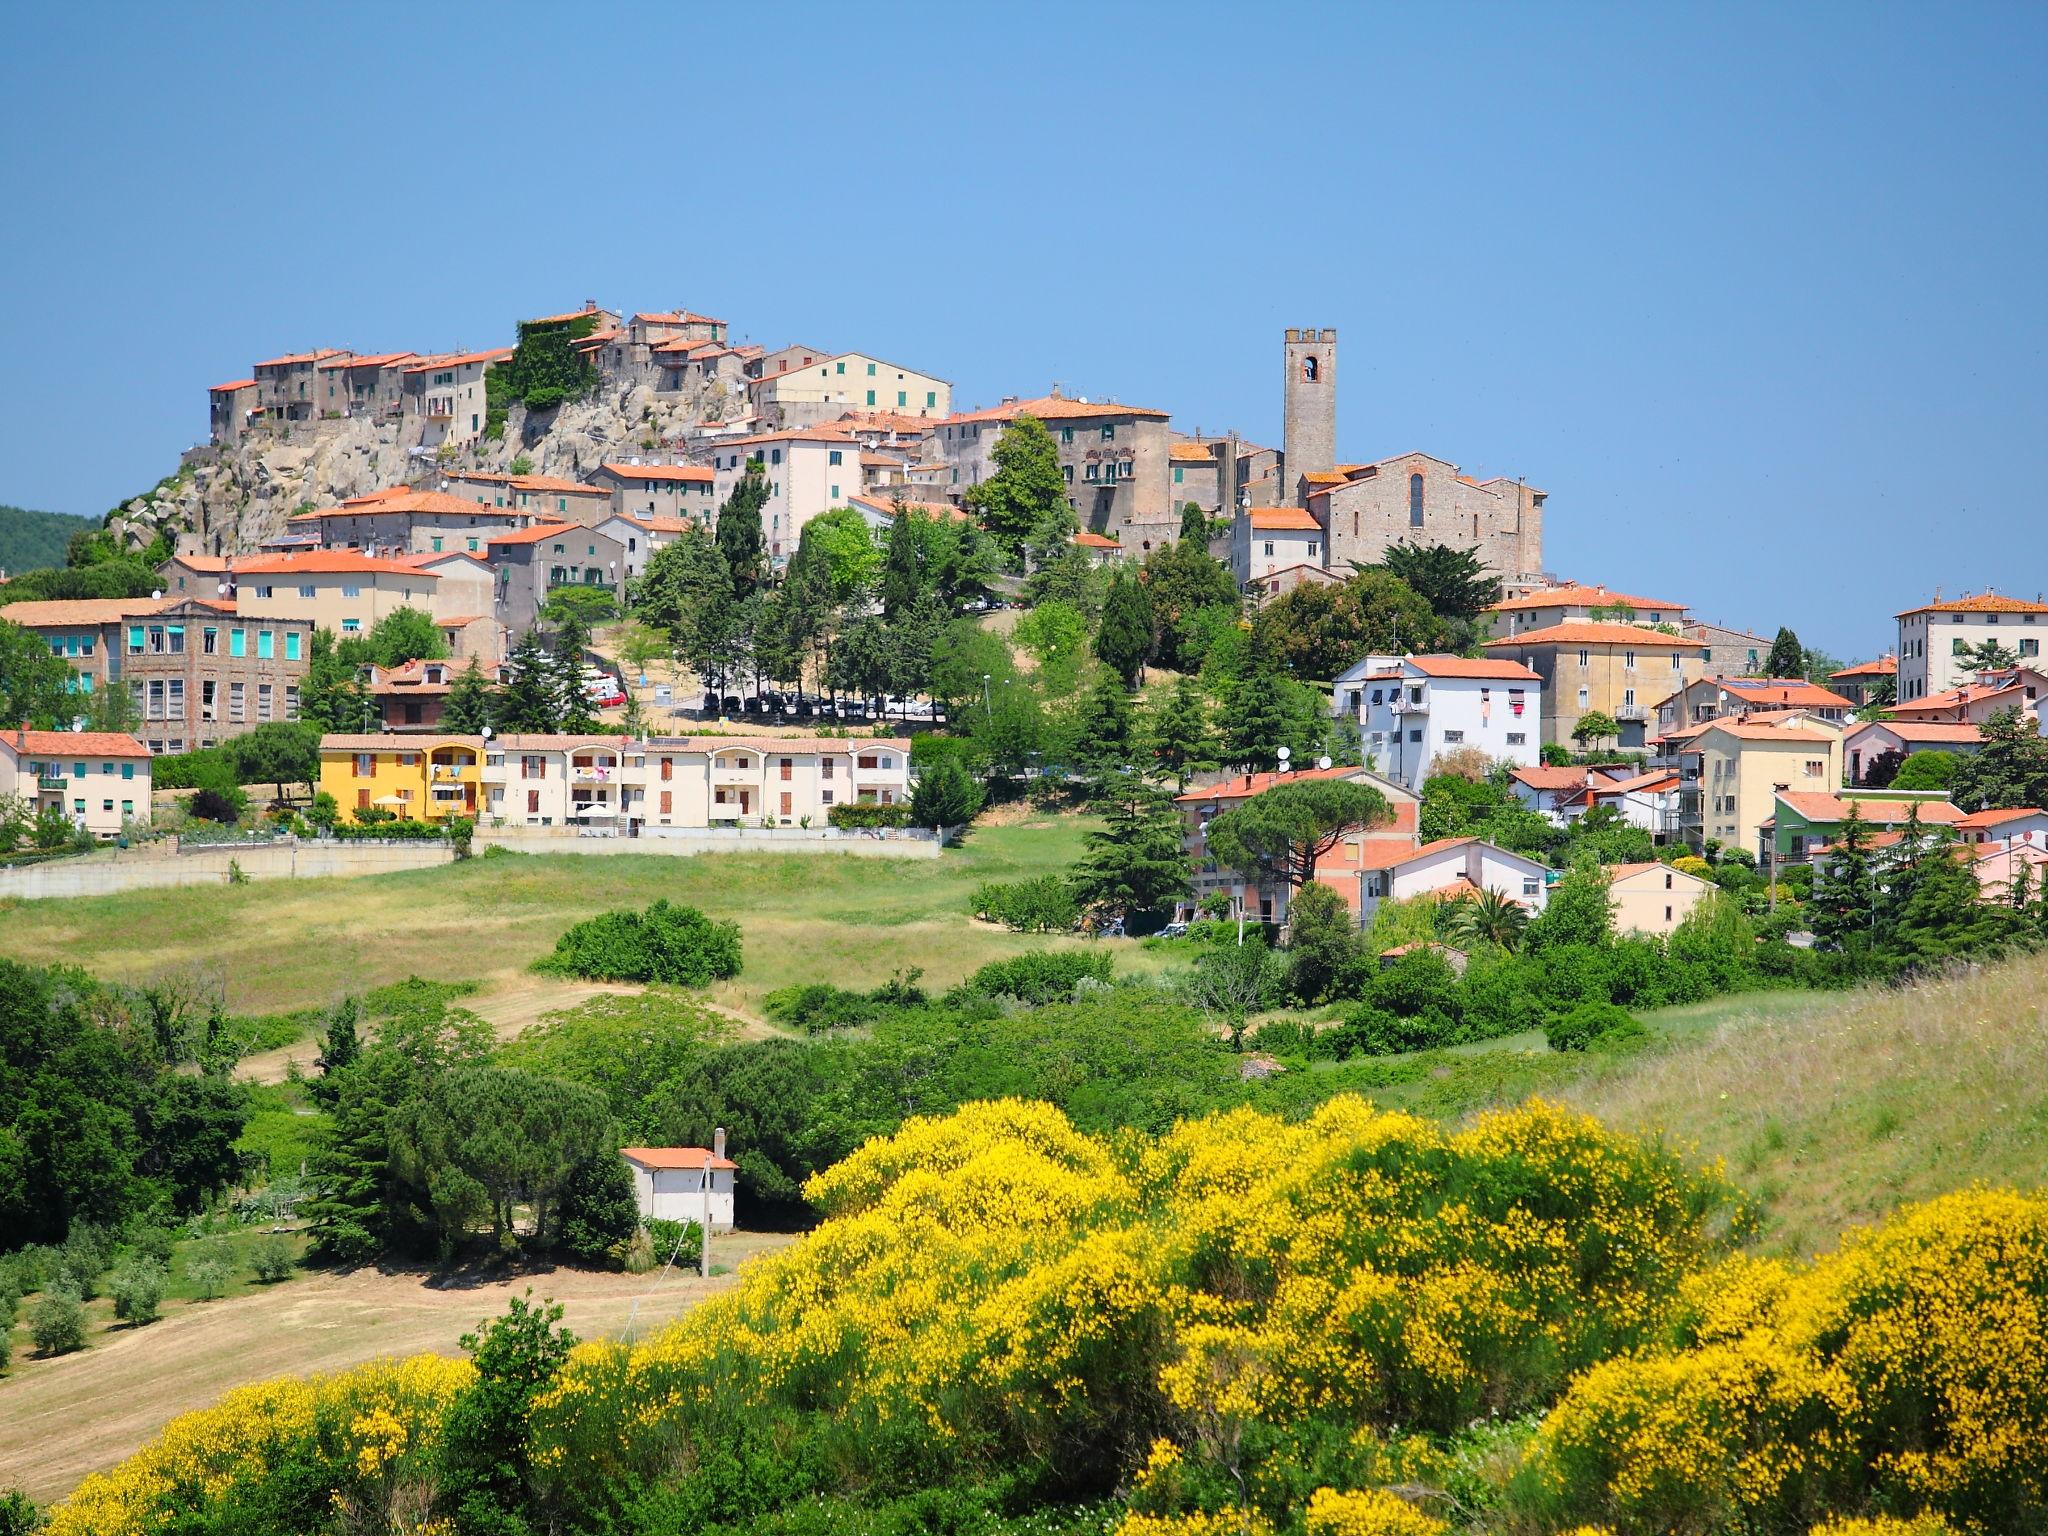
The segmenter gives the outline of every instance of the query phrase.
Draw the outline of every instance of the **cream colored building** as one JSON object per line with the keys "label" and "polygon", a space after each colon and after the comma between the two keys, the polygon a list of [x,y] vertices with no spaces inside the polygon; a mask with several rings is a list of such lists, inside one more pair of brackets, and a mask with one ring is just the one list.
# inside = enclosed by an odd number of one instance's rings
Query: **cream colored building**
{"label": "cream colored building", "polygon": [[614,510],[613,491],[608,487],[548,476],[526,475],[511,478],[510,487],[511,504],[515,509],[547,518],[592,527],[608,518]]}
{"label": "cream colored building", "polygon": [[744,476],[749,460],[759,460],[770,492],[761,512],[763,537],[772,561],[780,566],[795,550],[804,524],[817,515],[849,504],[861,491],[860,445],[843,431],[815,426],[719,442],[714,450],[715,500],[722,507]]}
{"label": "cream colored building", "polygon": [[1954,599],[1940,600],[1898,614],[1896,702],[1905,705],[1976,680],[1976,669],[1966,664],[1962,655],[1991,640],[2013,654],[2021,664],[2041,665],[2043,639],[2048,636],[2048,603],[2011,598],[1990,591]]}
{"label": "cream colored building", "polygon": [[401,381],[401,412],[409,438],[415,438],[420,446],[430,448],[446,444],[464,445],[479,440],[483,434],[486,416],[485,373],[491,365],[510,359],[512,348],[427,357],[404,368]]}
{"label": "cream colored building", "polygon": [[1614,929],[1618,933],[1634,932],[1654,936],[1668,936],[1689,916],[1695,907],[1718,889],[1712,882],[1658,862],[1621,864],[1608,870]]}
{"label": "cream colored building", "polygon": [[1599,585],[1569,585],[1538,590],[1491,604],[1484,612],[1490,635],[1498,638],[1574,620],[1621,618],[1650,628],[1666,624],[1683,626],[1689,605],[1614,591]]}
{"label": "cream colored building", "polygon": [[1713,721],[1699,730],[1680,750],[1682,823],[1686,841],[1697,850],[1708,840],[1760,856],[1765,824],[1774,818],[1777,793],[1784,790],[1833,792],[1843,784],[1843,731],[1829,723],[1793,713],[1783,720],[1738,719]]}
{"label": "cream colored building", "polygon": [[1543,679],[1543,740],[1547,743],[1570,744],[1581,717],[1596,712],[1607,714],[1619,726],[1613,745],[1630,751],[1644,748],[1658,703],[1702,677],[1709,649],[1703,643],[1631,623],[1573,619],[1516,633],[1487,643],[1488,656],[1521,661]]}
{"label": "cream colored building", "polygon": [[39,731],[17,728],[0,732],[0,800],[25,799],[37,812],[55,808],[70,822],[104,841],[117,836],[128,821],[148,825],[151,813],[151,767],[149,751],[133,737],[118,733]]}
{"label": "cream colored building", "polygon": [[1232,521],[1232,573],[1241,587],[1261,586],[1276,574],[1300,566],[1323,569],[1327,560],[1324,530],[1313,514],[1305,509],[1291,506],[1263,506],[1246,508]]}
{"label": "cream colored building", "polygon": [[590,485],[610,492],[613,512],[627,516],[666,519],[695,517],[709,525],[716,508],[716,476],[710,467],[697,465],[604,463],[590,475]]}
{"label": "cream colored building", "polygon": [[898,738],[699,737],[628,739],[612,736],[506,735],[486,744],[483,816],[508,826],[609,828],[638,835],[722,825],[826,826],[833,806],[863,802],[898,803],[909,798],[909,741]]}
{"label": "cream colored building", "polygon": [[871,409],[895,411],[936,420],[951,413],[950,383],[863,353],[841,353],[797,362],[748,383],[757,416],[777,428],[798,427],[834,419],[847,410]]}
{"label": "cream colored building", "polygon": [[[400,560],[371,557],[349,550],[318,550],[296,553],[230,557],[177,555],[159,569],[169,591],[210,598],[227,584],[241,617],[311,619],[316,626],[342,635],[368,633],[379,619],[405,606],[439,617],[443,612],[439,575]],[[450,612],[489,612],[473,605]]]}

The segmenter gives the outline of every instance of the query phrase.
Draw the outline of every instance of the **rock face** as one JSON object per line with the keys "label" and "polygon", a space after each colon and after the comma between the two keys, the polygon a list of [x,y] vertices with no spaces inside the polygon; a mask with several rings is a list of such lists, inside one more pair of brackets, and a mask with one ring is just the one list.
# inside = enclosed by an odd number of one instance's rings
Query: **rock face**
{"label": "rock face", "polygon": [[590,396],[538,414],[513,405],[501,440],[427,449],[420,445],[421,422],[363,417],[295,423],[286,431],[252,433],[236,446],[208,445],[187,452],[180,475],[130,507],[130,539],[143,544],[163,525],[173,526],[181,551],[220,554],[249,551],[281,533],[292,514],[400,483],[428,489],[446,472],[465,470],[507,472],[516,457],[527,457],[534,473],[580,480],[605,460],[683,457],[682,437],[692,427],[741,419],[749,412],[746,395],[714,383],[692,392],[658,392],[646,384],[602,379]]}

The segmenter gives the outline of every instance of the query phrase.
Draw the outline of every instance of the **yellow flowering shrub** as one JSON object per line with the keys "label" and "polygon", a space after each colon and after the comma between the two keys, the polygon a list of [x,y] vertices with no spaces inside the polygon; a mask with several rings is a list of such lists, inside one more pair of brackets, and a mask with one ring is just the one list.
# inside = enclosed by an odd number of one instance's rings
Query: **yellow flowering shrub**
{"label": "yellow flowering shrub", "polygon": [[[405,1500],[406,1483],[430,1467],[447,1407],[474,1374],[470,1363],[431,1355],[372,1362],[335,1375],[265,1382],[229,1392],[216,1406],[174,1418],[155,1441],[111,1471],[90,1477],[51,1516],[46,1536],[138,1536],[163,1529],[169,1516],[223,1500],[290,1467],[300,1486],[316,1481],[340,1507],[384,1511]],[[308,1529],[319,1523],[309,1511]]]}
{"label": "yellow flowering shrub", "polygon": [[1673,1354],[1619,1357],[1585,1372],[1547,1418],[1530,1450],[1528,1471],[1540,1498],[1561,1510],[1605,1516],[1627,1531],[1793,1523],[1873,1501],[1928,1509],[1968,1528],[2005,1532],[2041,1522],[2048,1507],[2048,1201],[2003,1190],[1953,1194],[1904,1211],[1796,1275],[1767,1264],[1726,1264],[1711,1277],[1726,1289],[1718,1298],[1687,1292],[1697,1343]]}
{"label": "yellow flowering shrub", "polygon": [[1451,1527],[1384,1489],[1342,1492],[1326,1488],[1315,1491],[1307,1508],[1307,1536],[1447,1536]]}
{"label": "yellow flowering shrub", "polygon": [[1811,1528],[1808,1536],[1961,1536],[1956,1528],[1937,1515],[1924,1515],[1913,1519],[1886,1517],[1832,1521]]}

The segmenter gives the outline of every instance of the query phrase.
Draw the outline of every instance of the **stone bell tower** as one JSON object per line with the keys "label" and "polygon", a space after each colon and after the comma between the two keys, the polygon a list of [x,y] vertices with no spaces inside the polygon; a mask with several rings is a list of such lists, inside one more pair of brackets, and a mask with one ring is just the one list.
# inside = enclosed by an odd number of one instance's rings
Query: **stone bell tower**
{"label": "stone bell tower", "polygon": [[1336,463],[1336,330],[1332,328],[1290,328],[1285,331],[1284,441],[1284,485],[1293,493],[1304,474],[1330,471]]}

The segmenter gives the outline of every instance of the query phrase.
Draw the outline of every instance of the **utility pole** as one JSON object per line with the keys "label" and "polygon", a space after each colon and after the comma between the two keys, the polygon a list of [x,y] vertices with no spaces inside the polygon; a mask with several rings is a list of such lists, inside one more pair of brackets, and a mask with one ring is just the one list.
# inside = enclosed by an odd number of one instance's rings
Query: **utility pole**
{"label": "utility pole", "polygon": [[704,1168],[702,1190],[702,1220],[700,1230],[700,1275],[707,1280],[711,1275],[711,1194],[716,1164],[725,1158],[726,1131],[722,1126],[715,1129],[712,1150]]}

